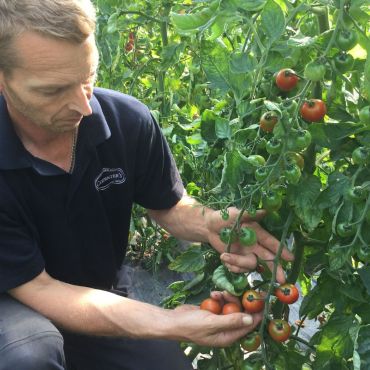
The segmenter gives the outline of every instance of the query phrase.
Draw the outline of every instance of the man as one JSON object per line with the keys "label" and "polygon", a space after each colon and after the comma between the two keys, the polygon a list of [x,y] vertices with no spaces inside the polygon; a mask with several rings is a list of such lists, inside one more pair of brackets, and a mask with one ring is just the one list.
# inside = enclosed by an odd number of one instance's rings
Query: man
{"label": "man", "polygon": [[[146,107],[133,98],[113,91],[93,88],[98,65],[98,54],[94,40],[95,18],[94,9],[89,0],[0,0],[0,155],[0,370],[47,370],[62,369],[101,370],[125,369],[136,370],[172,370],[191,369],[190,364],[179,349],[176,341],[190,341],[209,346],[226,346],[255,328],[262,318],[241,313],[221,317],[187,305],[175,310],[167,310],[120,296],[109,291],[115,284],[116,276],[124,257],[132,204],[137,203],[147,208],[150,216],[164,228],[178,238],[209,243],[222,254],[225,246],[218,238],[220,228],[235,221],[238,211],[232,207],[229,222],[221,220],[220,212],[202,207],[185,194],[174,162],[159,128]],[[256,256],[271,261],[278,247],[278,241],[245,215],[242,220],[256,229],[259,241],[248,255],[239,245],[233,246],[232,253],[220,256],[230,271],[240,272],[255,268]],[[222,301],[236,299],[220,292],[214,292],[212,296]],[[279,266],[278,281],[284,282],[284,273]],[[282,257],[288,260],[293,257],[285,250]]]}

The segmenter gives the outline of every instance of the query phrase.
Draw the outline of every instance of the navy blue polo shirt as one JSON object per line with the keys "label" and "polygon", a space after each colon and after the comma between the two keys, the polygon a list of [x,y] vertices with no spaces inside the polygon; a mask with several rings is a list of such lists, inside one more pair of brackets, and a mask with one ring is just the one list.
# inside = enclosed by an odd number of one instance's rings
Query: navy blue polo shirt
{"label": "navy blue polo shirt", "polygon": [[174,161],[159,127],[151,115],[147,107],[132,97],[106,89],[95,88],[91,103],[93,114],[83,118],[79,128],[74,172],[70,174],[48,162],[32,156],[23,146],[12,126],[3,97],[0,97],[0,293],[16,287],[36,277],[44,268],[52,277],[68,283],[104,289],[110,288],[114,282],[116,273],[124,258],[127,242],[132,207],[134,202],[148,209],[165,209],[173,206],[182,198],[183,186]]}

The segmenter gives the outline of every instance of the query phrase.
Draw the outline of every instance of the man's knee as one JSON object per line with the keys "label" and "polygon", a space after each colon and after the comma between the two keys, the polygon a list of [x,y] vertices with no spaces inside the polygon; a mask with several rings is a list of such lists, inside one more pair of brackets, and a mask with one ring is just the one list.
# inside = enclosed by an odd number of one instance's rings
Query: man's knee
{"label": "man's knee", "polygon": [[47,332],[43,333],[38,333],[28,337],[20,339],[18,341],[10,343],[0,351],[0,370],[12,370],[16,369],[23,370],[61,370],[65,369],[65,363],[63,347],[63,339],[61,334],[57,332]]}
{"label": "man's knee", "polygon": [[0,294],[0,310],[1,314],[0,319],[0,370],[61,370],[65,368],[65,364],[63,348],[63,337],[56,327],[47,319],[38,313],[5,294]]}

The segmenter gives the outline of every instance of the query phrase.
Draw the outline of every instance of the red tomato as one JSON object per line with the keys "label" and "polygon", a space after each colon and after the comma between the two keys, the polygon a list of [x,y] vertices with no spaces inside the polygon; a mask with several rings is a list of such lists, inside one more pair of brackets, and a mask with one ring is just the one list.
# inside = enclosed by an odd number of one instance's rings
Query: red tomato
{"label": "red tomato", "polygon": [[254,313],[261,312],[264,308],[264,299],[261,295],[261,294],[254,290],[247,290],[243,295],[242,300],[242,304],[246,312],[250,313]]}
{"label": "red tomato", "polygon": [[281,69],[277,74],[275,78],[275,81],[278,88],[282,91],[289,91],[295,88],[299,80],[299,78],[296,74],[292,69]]}
{"label": "red tomato", "polygon": [[241,312],[241,309],[238,304],[233,302],[229,302],[224,305],[222,309],[222,314],[225,315],[237,312]]}
{"label": "red tomato", "polygon": [[292,284],[287,283],[280,286],[275,290],[275,294],[278,299],[283,303],[287,304],[291,304],[297,301],[299,296],[299,294],[298,290],[296,286]]}
{"label": "red tomato", "polygon": [[327,112],[327,109],[325,104],[322,100],[318,99],[311,99],[305,102],[304,102],[300,109],[300,112],[303,119],[309,122],[318,122],[322,120]]}
{"label": "red tomato", "polygon": [[125,51],[128,52],[132,51],[134,47],[134,44],[130,41],[126,43],[125,47]]}
{"label": "red tomato", "polygon": [[279,319],[275,319],[270,321],[268,327],[268,331],[273,340],[278,342],[282,342],[286,341],[289,337],[291,333],[291,328],[287,321]]}
{"label": "red tomato", "polygon": [[200,309],[209,311],[215,314],[221,314],[222,310],[221,304],[218,301],[211,298],[206,298],[208,299],[203,300],[201,304],[200,305]]}

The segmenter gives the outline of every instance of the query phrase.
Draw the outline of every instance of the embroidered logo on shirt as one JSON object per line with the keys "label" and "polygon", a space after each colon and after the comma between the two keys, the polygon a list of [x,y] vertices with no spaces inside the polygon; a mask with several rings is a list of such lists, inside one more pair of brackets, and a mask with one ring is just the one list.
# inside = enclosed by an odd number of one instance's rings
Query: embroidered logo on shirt
{"label": "embroidered logo on shirt", "polygon": [[126,177],[122,169],[120,168],[103,168],[101,172],[97,178],[95,180],[95,188],[99,191],[105,190],[114,184],[121,184],[125,182],[126,181]]}

